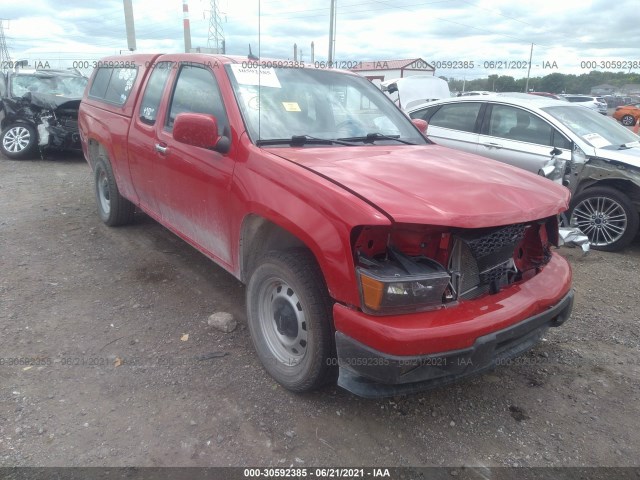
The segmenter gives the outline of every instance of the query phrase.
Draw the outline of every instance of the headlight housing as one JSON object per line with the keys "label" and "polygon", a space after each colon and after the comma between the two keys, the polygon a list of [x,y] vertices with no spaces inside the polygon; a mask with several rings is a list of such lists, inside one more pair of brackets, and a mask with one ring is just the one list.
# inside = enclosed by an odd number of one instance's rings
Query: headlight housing
{"label": "headlight housing", "polygon": [[455,294],[451,286],[452,274],[436,261],[426,258],[410,258],[390,248],[388,259],[381,261],[360,257],[360,266],[356,269],[358,274],[363,310],[367,313],[375,315],[387,315],[397,313],[414,312],[440,308],[446,303],[455,301]]}

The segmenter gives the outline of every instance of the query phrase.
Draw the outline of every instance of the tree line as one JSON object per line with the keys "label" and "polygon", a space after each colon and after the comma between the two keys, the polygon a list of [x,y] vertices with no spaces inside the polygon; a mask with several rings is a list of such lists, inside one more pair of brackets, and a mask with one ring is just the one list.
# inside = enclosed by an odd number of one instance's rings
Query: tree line
{"label": "tree line", "polygon": [[[592,71],[588,73],[578,75],[570,74],[554,73],[541,77],[529,77],[529,90],[554,93],[589,94],[593,87],[603,84],[609,84],[620,88],[626,84],[640,84],[640,74],[636,73]],[[511,76],[494,74],[484,78],[464,81],[450,77],[440,77],[448,82],[451,91],[463,91],[482,90],[500,92],[525,92],[526,78],[515,79]]]}

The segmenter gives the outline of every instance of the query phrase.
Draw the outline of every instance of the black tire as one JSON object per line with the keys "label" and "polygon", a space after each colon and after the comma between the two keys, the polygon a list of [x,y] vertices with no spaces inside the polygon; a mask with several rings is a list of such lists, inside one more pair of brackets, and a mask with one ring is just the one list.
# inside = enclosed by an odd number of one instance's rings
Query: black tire
{"label": "black tire", "polygon": [[614,188],[603,186],[597,186],[583,191],[573,199],[570,216],[571,226],[578,226],[590,239],[591,248],[604,251],[618,251],[629,245],[634,239],[638,232],[640,221],[638,212],[629,198],[624,194]]}
{"label": "black tire", "polygon": [[99,216],[104,223],[110,226],[126,225],[132,222],[134,218],[135,206],[120,194],[116,182],[110,163],[106,158],[101,157],[95,162],[94,174],[97,208]]}
{"label": "black tire", "polygon": [[624,115],[621,119],[621,123],[626,126],[631,126],[635,125],[636,121],[636,119],[631,115]]}
{"label": "black tire", "polygon": [[296,249],[282,252],[278,251],[269,252],[261,260],[251,275],[246,292],[248,326],[254,347],[265,369],[279,383],[291,391],[302,392],[316,389],[335,378],[336,366],[331,366],[334,348],[332,321],[332,302],[319,267],[310,252]]}
{"label": "black tire", "polygon": [[16,159],[33,158],[37,150],[38,142],[37,133],[35,129],[30,125],[22,123],[17,123],[7,126],[0,135],[0,149],[5,156],[11,159]]}

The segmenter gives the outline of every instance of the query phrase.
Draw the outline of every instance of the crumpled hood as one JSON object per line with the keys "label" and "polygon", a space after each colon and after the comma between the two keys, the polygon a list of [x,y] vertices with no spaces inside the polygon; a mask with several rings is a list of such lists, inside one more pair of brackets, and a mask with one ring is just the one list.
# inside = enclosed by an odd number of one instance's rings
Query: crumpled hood
{"label": "crumpled hood", "polygon": [[330,179],[378,208],[397,222],[438,225],[466,228],[481,228],[529,221],[555,215],[567,209],[569,200],[569,190],[549,180],[517,168],[478,156],[435,145],[418,146],[374,146],[310,148],[267,148],[270,153],[298,164]]}
{"label": "crumpled hood", "polygon": [[78,111],[81,99],[82,98],[61,96],[42,93],[31,93],[31,104],[38,107],[45,108],[49,108],[54,110],[59,108],[66,109],[74,109]]}
{"label": "crumpled hood", "polygon": [[640,169],[640,146],[634,146],[634,147],[622,149],[595,148],[595,156],[608,160],[613,160],[627,164]]}
{"label": "crumpled hood", "polygon": [[74,110],[78,112],[81,98],[75,97],[70,97],[32,92],[30,92],[22,97],[6,98],[2,100],[5,104],[10,107],[12,111],[19,111],[26,107],[31,108],[35,107],[40,109],[59,110]]}

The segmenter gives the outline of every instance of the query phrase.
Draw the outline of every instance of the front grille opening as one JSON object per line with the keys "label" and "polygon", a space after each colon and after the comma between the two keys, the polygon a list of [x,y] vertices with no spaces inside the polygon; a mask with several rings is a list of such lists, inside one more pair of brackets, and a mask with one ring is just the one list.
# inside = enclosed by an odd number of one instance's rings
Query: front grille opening
{"label": "front grille opening", "polygon": [[521,223],[493,229],[484,229],[480,231],[463,231],[454,235],[454,241],[448,267],[450,271],[458,272],[456,289],[459,293],[459,298],[465,300],[473,299],[489,293],[496,293],[514,281],[517,276],[518,272],[513,259],[514,254],[523,256],[525,252],[521,249],[516,253],[516,249],[523,239],[528,226]]}

